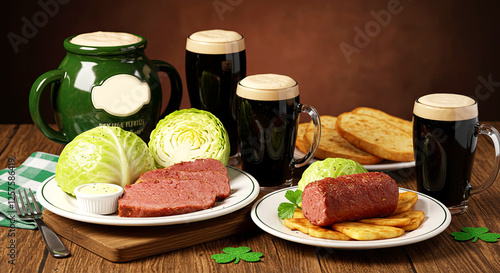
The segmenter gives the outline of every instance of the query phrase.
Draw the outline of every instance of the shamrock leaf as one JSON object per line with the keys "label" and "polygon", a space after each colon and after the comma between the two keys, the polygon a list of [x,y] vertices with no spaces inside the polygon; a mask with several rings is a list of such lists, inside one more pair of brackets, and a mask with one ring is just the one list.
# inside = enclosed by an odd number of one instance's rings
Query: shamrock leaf
{"label": "shamrock leaf", "polygon": [[304,193],[300,190],[293,191],[289,190],[285,193],[286,200],[287,198],[291,203],[284,202],[279,205],[278,208],[278,216],[283,220],[286,218],[292,218],[295,210],[295,208],[300,208],[299,204],[302,202],[302,193]]}
{"label": "shamrock leaf", "polygon": [[485,227],[471,228],[473,227],[463,227],[461,232],[455,232],[451,233],[455,240],[460,241],[466,241],[472,239],[474,243],[475,242],[479,239],[480,239],[487,242],[498,242],[499,237],[500,239],[500,234],[494,233],[488,233],[489,229]]}
{"label": "shamrock leaf", "polygon": [[233,263],[238,263],[240,259],[241,259],[248,262],[255,262],[260,261],[260,257],[264,254],[257,252],[250,252],[251,249],[248,247],[241,247],[235,248],[231,247],[227,247],[222,250],[225,254],[221,253],[212,255],[211,258],[215,260],[218,263],[228,263],[234,260],[236,261]]}

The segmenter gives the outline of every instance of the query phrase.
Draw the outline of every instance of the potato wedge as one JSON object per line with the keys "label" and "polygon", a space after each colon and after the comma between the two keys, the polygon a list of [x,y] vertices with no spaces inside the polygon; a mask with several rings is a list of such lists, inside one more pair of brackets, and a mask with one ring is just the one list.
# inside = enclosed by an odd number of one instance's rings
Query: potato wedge
{"label": "potato wedge", "polygon": [[405,218],[371,218],[358,220],[358,222],[369,224],[384,226],[389,226],[400,227],[409,225],[411,223],[412,219],[408,217],[403,217]]}
{"label": "potato wedge", "polygon": [[408,225],[400,227],[406,231],[411,231],[417,229],[423,221],[425,217],[425,213],[422,211],[409,211],[407,212],[406,212],[395,215],[388,216],[387,219],[408,218],[412,219],[411,220],[411,221]]}
{"label": "potato wedge", "polygon": [[292,230],[297,230],[305,234],[309,234],[309,228],[311,227],[315,227],[305,218],[286,218],[284,221],[285,226],[286,226]]}
{"label": "potato wedge", "polygon": [[364,241],[369,240],[375,240],[393,238],[398,237],[404,234],[405,230],[396,227],[386,226],[381,226],[375,225],[356,222],[343,222],[333,224],[332,228],[348,236],[353,239],[358,240]]}
{"label": "potato wedge", "polygon": [[336,240],[351,240],[351,238],[344,234],[340,232],[325,228],[317,226],[312,226],[314,227],[309,227],[309,235],[312,237],[327,239]]}
{"label": "potato wedge", "polygon": [[300,209],[296,208],[295,210],[292,218],[305,218],[305,217]]}
{"label": "potato wedge", "polygon": [[413,192],[407,191],[408,192],[400,193],[399,195],[397,208],[396,209],[392,214],[393,215],[399,214],[404,212],[411,211],[418,200],[418,196],[417,194]]}

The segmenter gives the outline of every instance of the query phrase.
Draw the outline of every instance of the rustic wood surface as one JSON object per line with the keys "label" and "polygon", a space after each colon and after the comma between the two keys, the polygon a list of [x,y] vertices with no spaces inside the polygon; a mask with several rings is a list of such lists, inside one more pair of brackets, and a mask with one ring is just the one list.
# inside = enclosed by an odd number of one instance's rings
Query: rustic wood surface
{"label": "rustic wood surface", "polygon": [[[465,227],[489,227],[491,232],[500,233],[500,184],[498,180],[487,192],[471,198],[469,210],[465,215],[453,216],[450,226],[442,233],[431,239],[411,245],[375,250],[349,251],[309,246],[287,241],[268,234],[258,229],[252,229],[239,235],[229,235],[225,238],[123,263],[111,262],[72,242],[62,238],[73,255],[63,259],[54,259],[47,251],[39,230],[15,229],[15,246],[16,256],[15,265],[8,264],[9,228],[0,227],[0,234],[3,244],[0,259],[3,272],[148,272],[323,272],[500,272],[500,243],[488,243],[480,240],[476,242],[458,242],[449,234]],[[0,163],[7,167],[8,158],[15,157],[18,166],[35,150],[59,155],[64,145],[57,144],[44,137],[34,125],[22,125],[0,125]],[[223,247],[238,247],[247,246],[254,251],[264,253],[261,261],[253,263],[242,261],[238,263],[218,264],[211,259],[211,255],[222,252]],[[484,180],[491,170],[494,153],[492,143],[485,137],[480,137],[473,174],[473,184]],[[401,187],[416,190],[414,170],[411,168],[388,172]],[[499,128],[500,122],[484,122]]]}

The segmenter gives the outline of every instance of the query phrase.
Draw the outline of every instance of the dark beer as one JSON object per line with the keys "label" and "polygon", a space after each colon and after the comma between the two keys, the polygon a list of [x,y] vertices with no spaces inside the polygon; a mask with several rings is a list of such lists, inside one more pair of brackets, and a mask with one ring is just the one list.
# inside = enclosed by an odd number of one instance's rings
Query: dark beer
{"label": "dark beer", "polygon": [[[186,50],[186,79],[191,107],[208,111],[212,113],[219,118],[228,132],[231,148],[230,156],[237,157],[238,149],[238,142],[234,104],[237,83],[246,76],[246,55],[244,39],[241,35],[233,31],[217,30],[207,30],[194,33],[187,39]],[[230,165],[236,165],[237,160],[230,160]]]}
{"label": "dark beer", "polygon": [[416,162],[416,171],[418,191],[435,198],[444,203],[447,207],[460,206],[468,199],[468,193],[471,187],[471,174],[477,142],[477,118],[465,120],[451,121],[443,121],[426,119],[415,115],[413,120],[414,124],[414,147]]}
{"label": "dark beer", "polygon": [[416,178],[418,191],[435,198],[448,207],[453,214],[464,213],[467,209],[468,199],[471,193],[471,175],[479,130],[477,103],[473,99],[463,95],[440,93],[423,96],[416,100],[414,106],[413,127],[414,149],[416,169]]}
{"label": "dark beer", "polygon": [[238,110],[237,117],[238,128],[241,136],[240,141],[240,148],[242,169],[248,172],[254,176],[262,187],[280,186],[285,181],[291,181],[293,174],[293,167],[290,171],[290,165],[293,159],[295,143],[297,132],[297,124],[299,112],[299,96],[290,99],[275,101],[261,101],[248,99],[237,97]]}
{"label": "dark beer", "polygon": [[227,54],[203,54],[186,51],[186,78],[191,107],[211,112],[220,119],[228,132],[231,146],[231,155],[235,154],[238,149],[238,143],[234,107],[234,100],[237,84],[246,74],[246,61],[245,50],[240,52]]}
{"label": "dark beer", "polygon": [[[292,181],[294,169],[305,165],[314,156],[319,144],[320,128],[319,114],[312,106],[300,103],[299,89],[296,81],[287,76],[275,74],[260,74],[247,77],[240,81],[237,87],[236,98],[236,107],[237,125],[239,134],[242,169],[248,172],[256,178],[263,190],[272,190],[293,185]],[[300,113],[307,113],[314,123],[315,137],[308,153],[302,158],[294,159],[294,153]]]}

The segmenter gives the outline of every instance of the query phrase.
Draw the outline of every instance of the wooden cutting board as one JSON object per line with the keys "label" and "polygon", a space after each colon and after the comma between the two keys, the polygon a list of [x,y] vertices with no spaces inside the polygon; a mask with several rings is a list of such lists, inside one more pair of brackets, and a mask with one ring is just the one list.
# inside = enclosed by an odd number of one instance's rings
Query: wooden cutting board
{"label": "wooden cutting board", "polygon": [[212,219],[192,223],[162,226],[138,227],[109,226],[86,223],[72,220],[59,216],[46,209],[43,213],[43,219],[57,234],[106,259],[113,262],[125,262],[175,250],[232,236],[255,230],[257,226],[251,221],[250,212],[253,203],[243,208],[230,214]]}

